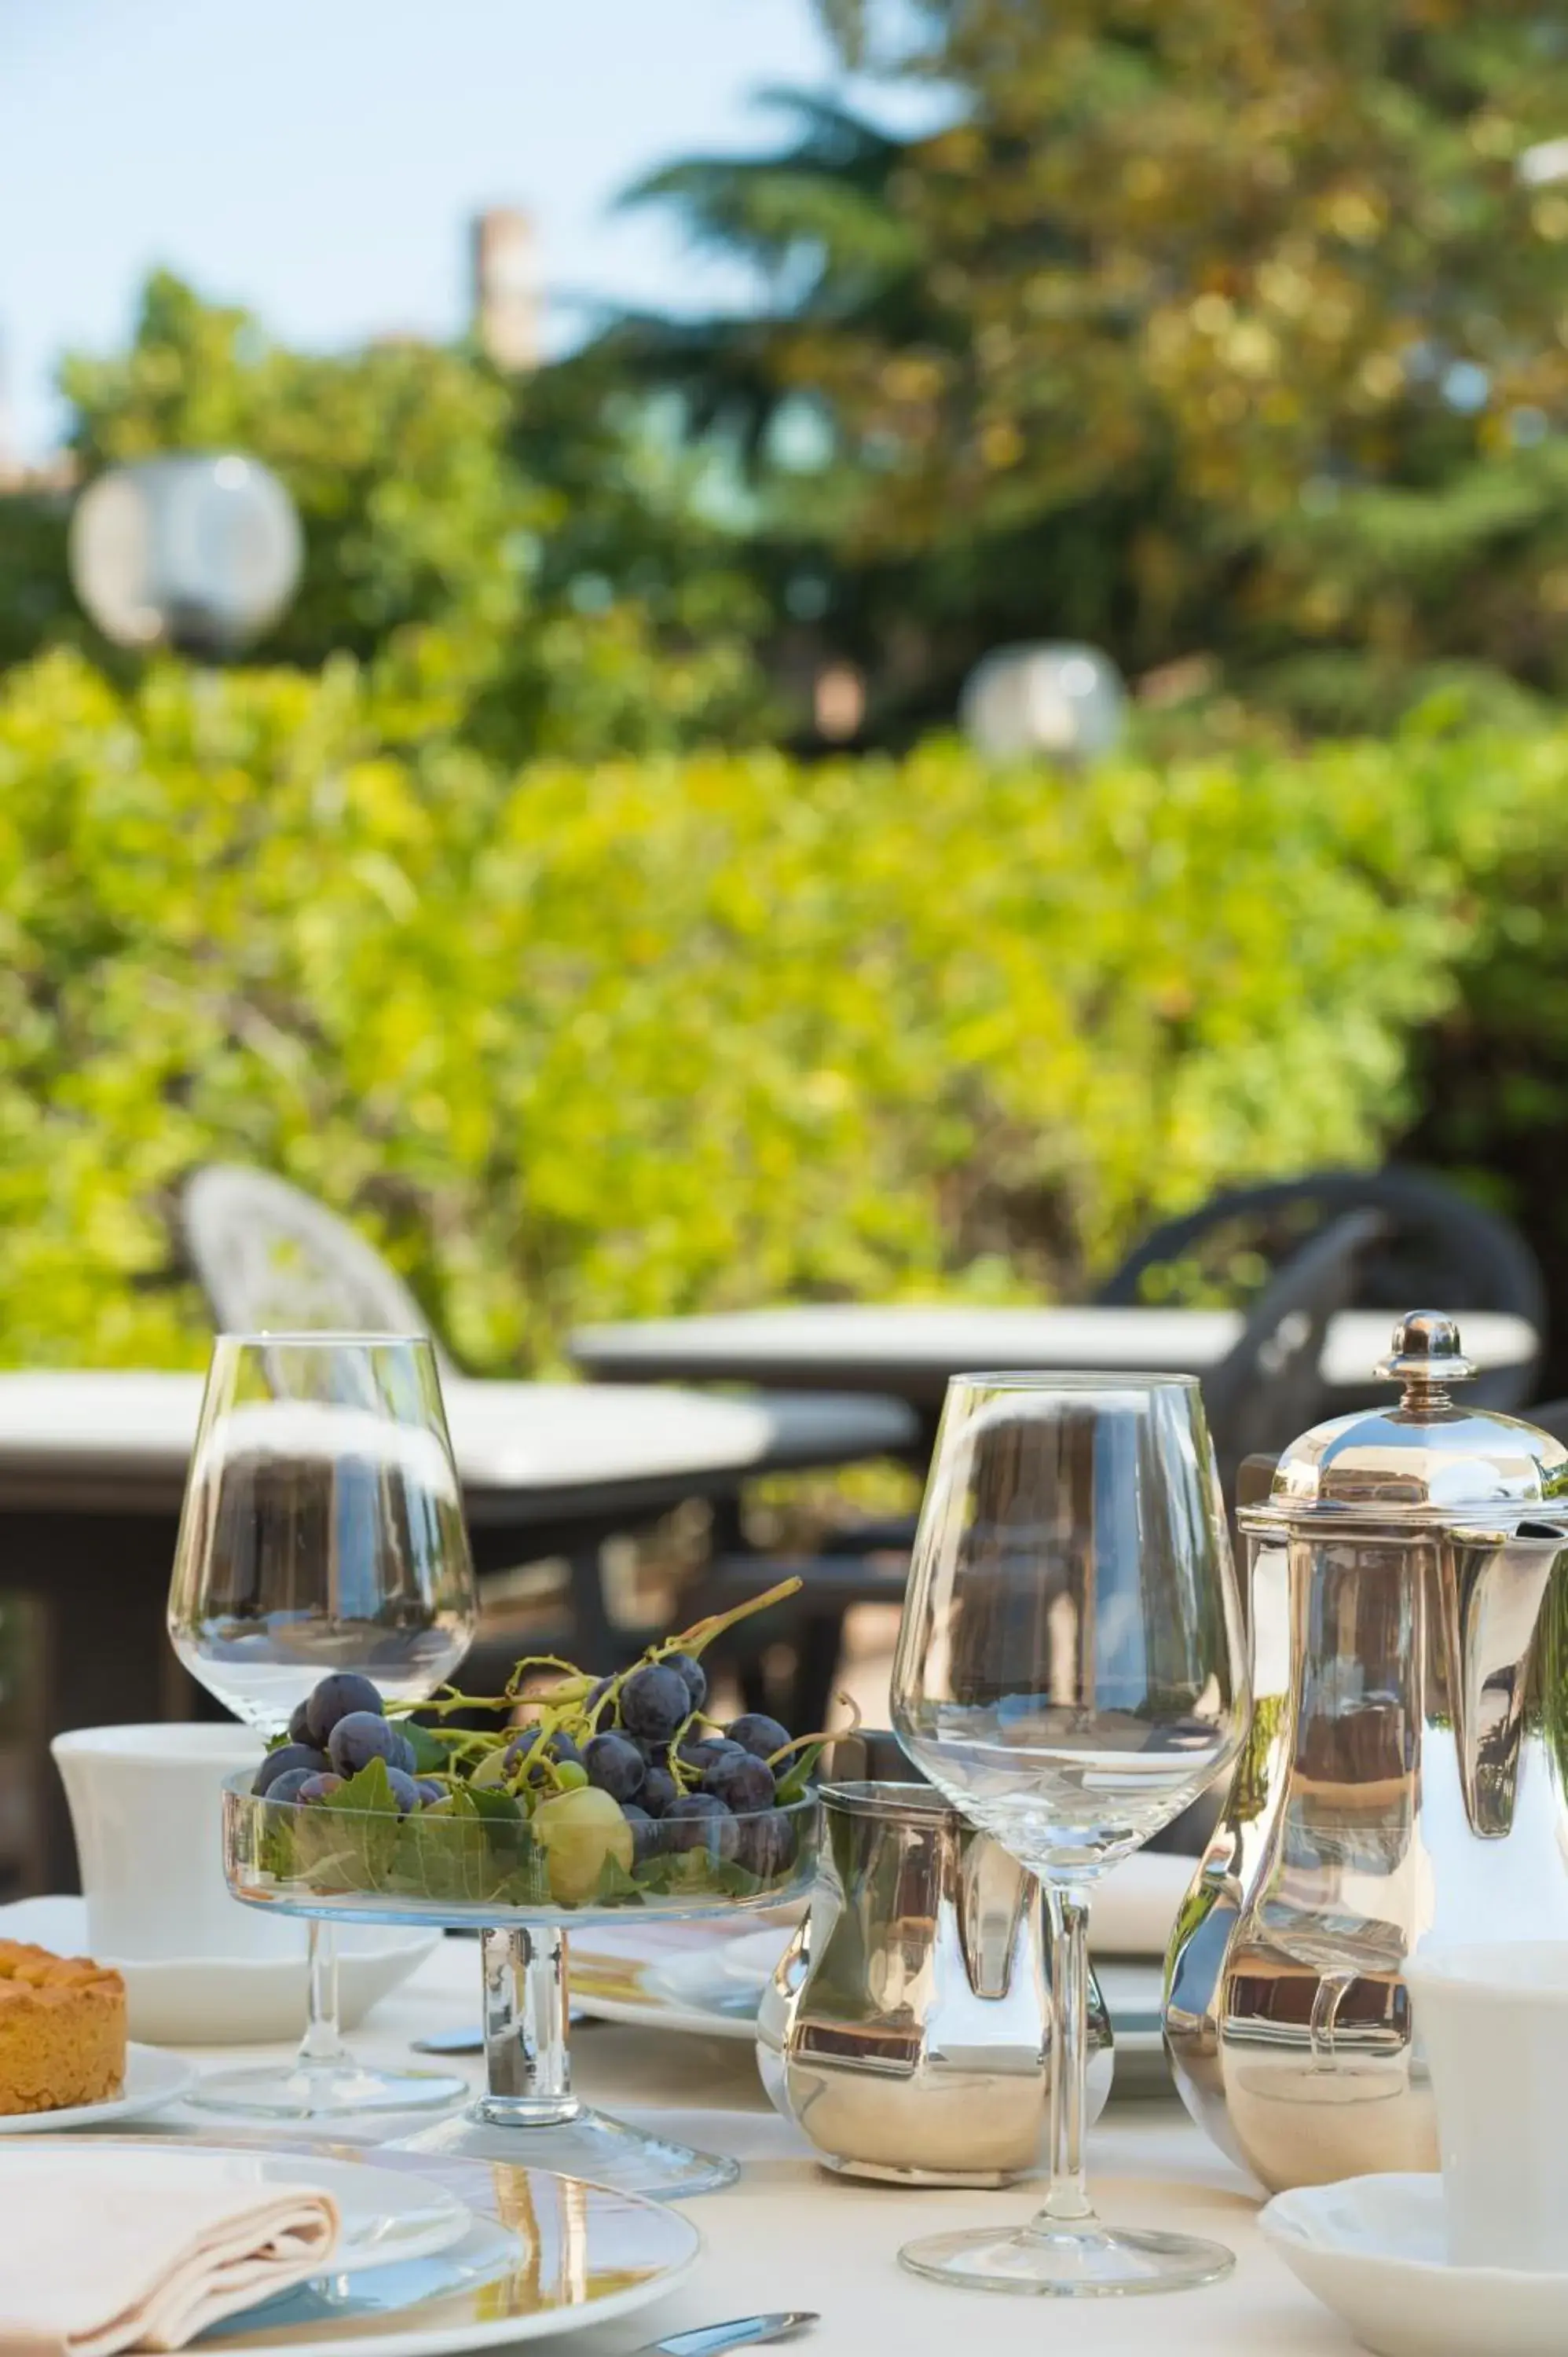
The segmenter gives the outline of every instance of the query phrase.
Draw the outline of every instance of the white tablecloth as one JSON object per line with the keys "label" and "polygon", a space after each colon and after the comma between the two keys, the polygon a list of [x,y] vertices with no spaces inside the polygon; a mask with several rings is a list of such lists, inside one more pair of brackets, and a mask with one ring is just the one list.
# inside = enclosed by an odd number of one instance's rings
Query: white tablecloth
{"label": "white tablecloth", "polygon": [[[1353,2345],[1338,2323],[1296,2284],[1255,2231],[1258,2195],[1192,2126],[1176,2100],[1112,2103],[1090,2141],[1091,2184],[1102,2214],[1113,2222],[1198,2231],[1225,2240],[1239,2255],[1235,2276],[1221,2285],[1155,2298],[1066,2304],[952,2290],[909,2276],[895,2261],[898,2244],[918,2233],[1024,2218],[1032,2205],[1029,2185],[997,2192],[911,2191],[835,2178],[816,2166],[803,2139],[768,2110],[747,2045],[592,2023],[573,2030],[577,2087],[586,2098],[744,2162],[741,2182],[688,2205],[707,2245],[697,2271],[678,2292],[633,2318],[571,2339],[581,2357],[621,2357],[657,2335],[766,2309],[816,2309],[822,2322],[800,2345],[803,2357],[919,2357],[968,2348],[986,2357],[1036,2357],[1047,2348],[1136,2357],[1155,2347],[1166,2357],[1344,2357]],[[461,2026],[478,2018],[478,1963],[475,1942],[448,1940],[404,1987],[382,2002],[350,2041],[362,2057],[407,2063],[409,2040],[435,2028]],[[181,2107],[159,2116],[162,2127],[220,2135],[215,2117]],[[201,2066],[271,2058],[279,2049],[191,2050]],[[364,2138],[405,2133],[416,2121],[358,2125]],[[452,2066],[479,2075],[478,2061]]]}

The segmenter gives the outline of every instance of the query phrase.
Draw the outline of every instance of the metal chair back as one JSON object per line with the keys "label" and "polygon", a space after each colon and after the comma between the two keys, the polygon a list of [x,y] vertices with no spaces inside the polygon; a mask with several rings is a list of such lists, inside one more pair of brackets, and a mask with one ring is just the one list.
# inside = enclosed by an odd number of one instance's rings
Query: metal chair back
{"label": "metal chair back", "polygon": [[[414,1297],[371,1243],[348,1223],[307,1195],[273,1174],[240,1166],[213,1165],[198,1171],[187,1185],[181,1204],[182,1222],[188,1256],[217,1327],[225,1331],[371,1331],[429,1334],[431,1325]],[[435,1343],[444,1378],[456,1372]]]}

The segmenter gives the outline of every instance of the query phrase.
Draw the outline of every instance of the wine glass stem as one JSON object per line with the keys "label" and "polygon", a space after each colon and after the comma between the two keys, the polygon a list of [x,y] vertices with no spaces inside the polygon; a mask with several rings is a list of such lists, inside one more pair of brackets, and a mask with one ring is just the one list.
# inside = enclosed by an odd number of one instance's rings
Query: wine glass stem
{"label": "wine glass stem", "polygon": [[308,1924],[308,1965],[307,2023],[296,2059],[303,2069],[336,2068],[353,2061],[339,2029],[338,1953],[335,1928],[329,1924],[312,1918]]}
{"label": "wine glass stem", "polygon": [[483,2116],[495,2122],[522,2126],[553,2125],[575,2117],[580,2107],[572,2093],[567,2029],[566,1943],[561,1932],[522,1927],[486,1930],[481,1935],[487,2092],[478,2107]]}
{"label": "wine glass stem", "polygon": [[1072,1887],[1046,1882],[1043,1894],[1050,1932],[1051,1974],[1056,2037],[1050,2087],[1051,2177],[1047,2198],[1034,2223],[1047,2228],[1091,2221],[1095,2215],[1085,2188],[1084,2145],[1087,2108],[1088,2017],[1088,1902]]}

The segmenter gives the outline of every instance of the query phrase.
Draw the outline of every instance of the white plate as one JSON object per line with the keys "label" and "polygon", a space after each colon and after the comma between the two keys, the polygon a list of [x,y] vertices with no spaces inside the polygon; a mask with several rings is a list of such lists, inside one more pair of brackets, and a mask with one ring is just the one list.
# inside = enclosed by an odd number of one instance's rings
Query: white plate
{"label": "white plate", "polygon": [[[100,1955],[98,1961],[113,1965],[125,1982],[129,2032],[144,2043],[184,2046],[267,2043],[297,2038],[304,2025],[306,1996],[306,1930],[301,1922],[299,1953],[215,1959],[126,1960]],[[408,1977],[438,1944],[441,1933],[356,1924],[338,1925],[341,2027],[353,2030],[378,1999]],[[85,1900],[76,1896],[47,1896],[0,1906],[0,1937],[32,1942],[66,1955],[90,1953]]]}
{"label": "white plate", "polygon": [[127,2047],[124,2090],[120,2096],[99,2103],[27,2114],[0,2115],[0,2136],[43,2136],[71,2128],[94,2126],[148,2115],[167,2107],[185,2093],[199,2074],[191,2064],[171,2054],[133,2043]]}
{"label": "white plate", "polygon": [[[571,1943],[573,2000],[587,2014],[626,2024],[751,2042],[763,1986],[791,1936],[787,1928],[730,1937],[716,1933],[712,1943],[672,1954],[661,1946],[660,1931],[650,1925],[642,1954],[634,1929],[616,1927],[612,1939],[586,1932]],[[1168,2083],[1161,2022],[1163,1965],[1151,1961],[1096,1963],[1096,1975],[1112,2018],[1121,2090],[1144,2092]]]}
{"label": "white plate", "polygon": [[1302,2283],[1340,2318],[1360,2342],[1381,2357],[1560,2357],[1568,2344],[1568,2275],[1453,2266],[1446,2258],[1441,2178],[1435,2175],[1388,2174],[1290,2190],[1274,2198],[1260,2214],[1262,2232]]}
{"label": "white plate", "polygon": [[[203,2338],[202,2349],[268,2357],[432,2357],[588,2330],[640,2309],[671,2290],[688,2276],[701,2251],[700,2233],[676,2209],[519,2164],[501,2167],[412,2153],[405,2157],[468,2201],[475,2221],[465,2239],[429,2259],[367,2274],[336,2276],[229,2320]],[[390,2149],[374,2155],[380,2164],[402,2164]]]}
{"label": "white plate", "polygon": [[41,2175],[59,2174],[91,2205],[95,2177],[108,2180],[125,2171],[132,2152],[138,2179],[150,2184],[167,2179],[171,2203],[190,2181],[193,2165],[199,2165],[203,2182],[245,2187],[308,2186],[329,2193],[338,2205],[342,2229],[329,2275],[360,2274],[406,2264],[445,2250],[467,2237],[475,2222],[467,2204],[453,2190],[428,2179],[360,2163],[226,2147],[190,2139],[127,2142],[106,2139],[0,2154],[0,2208],[5,2176],[24,2174],[31,2184]]}

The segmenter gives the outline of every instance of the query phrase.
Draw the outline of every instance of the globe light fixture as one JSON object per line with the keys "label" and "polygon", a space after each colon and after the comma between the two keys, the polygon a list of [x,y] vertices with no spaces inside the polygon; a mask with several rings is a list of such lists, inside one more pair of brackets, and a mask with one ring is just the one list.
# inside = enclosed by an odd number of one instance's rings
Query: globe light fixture
{"label": "globe light fixture", "polygon": [[967,679],[961,697],[961,720],[973,746],[988,759],[1007,759],[1042,755],[1066,762],[1085,762],[1112,752],[1126,726],[1127,695],[1119,673],[1104,653],[1084,644],[1056,643],[999,649],[983,659]]}
{"label": "globe light fixture", "polygon": [[106,637],[124,647],[144,650],[165,645],[209,662],[231,656],[264,631],[285,608],[298,581],[303,552],[301,527],[290,496],[273,473],[252,457],[229,453],[170,455],[114,468],[94,479],[79,498],[72,515],[68,553],[73,587],[87,614]]}

